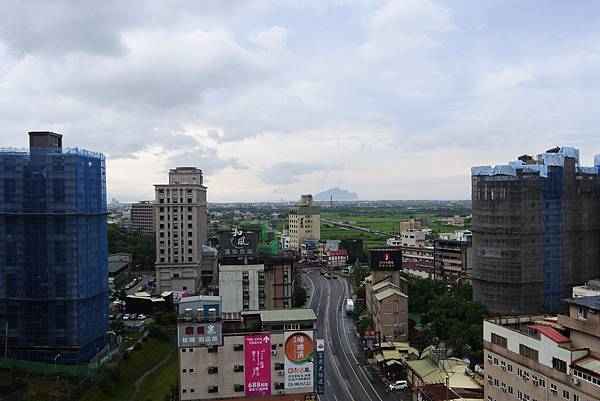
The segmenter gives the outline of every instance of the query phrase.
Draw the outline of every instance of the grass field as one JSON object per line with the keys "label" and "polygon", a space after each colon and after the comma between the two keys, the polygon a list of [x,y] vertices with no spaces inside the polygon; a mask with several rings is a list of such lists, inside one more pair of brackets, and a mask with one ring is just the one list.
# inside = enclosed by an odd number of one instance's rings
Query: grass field
{"label": "grass field", "polygon": [[142,342],[142,349],[135,351],[131,354],[130,360],[121,360],[115,368],[111,369],[119,378],[118,382],[111,386],[112,393],[108,394],[102,390],[98,384],[93,386],[81,397],[81,401],[103,401],[109,399],[112,401],[126,401],[132,394],[136,380],[166,357],[175,347],[172,339],[164,341],[153,339],[146,342]]}
{"label": "grass field", "polygon": [[[351,213],[323,213],[321,218],[334,221],[339,221],[392,234],[399,234],[399,226],[401,221],[407,221],[410,216],[404,213],[396,213],[389,211],[387,215],[384,210],[377,212],[378,215],[363,215],[364,211],[359,211]],[[427,227],[438,233],[446,233],[453,232],[461,228],[448,226],[441,223],[442,217],[431,214],[422,213],[410,215],[412,216],[424,219]]]}
{"label": "grass field", "polygon": [[169,360],[159,369],[148,376],[141,385],[140,390],[134,400],[135,401],[146,401],[150,400],[155,401],[163,401],[170,388],[170,386],[178,383],[178,361],[177,354],[174,350],[170,356]]}

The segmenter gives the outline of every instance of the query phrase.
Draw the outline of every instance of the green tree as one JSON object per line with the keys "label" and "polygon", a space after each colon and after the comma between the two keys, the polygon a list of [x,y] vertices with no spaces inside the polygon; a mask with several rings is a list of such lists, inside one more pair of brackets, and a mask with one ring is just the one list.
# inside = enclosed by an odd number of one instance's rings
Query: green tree
{"label": "green tree", "polygon": [[139,264],[142,270],[150,270],[154,268],[155,256],[155,240],[154,236],[144,235],[134,232],[130,232],[111,223],[108,227],[108,237],[109,253],[125,252],[133,254],[135,264]]}
{"label": "green tree", "polygon": [[303,287],[299,287],[294,291],[293,300],[293,306],[296,307],[302,307],[306,303],[307,295],[306,291]]}

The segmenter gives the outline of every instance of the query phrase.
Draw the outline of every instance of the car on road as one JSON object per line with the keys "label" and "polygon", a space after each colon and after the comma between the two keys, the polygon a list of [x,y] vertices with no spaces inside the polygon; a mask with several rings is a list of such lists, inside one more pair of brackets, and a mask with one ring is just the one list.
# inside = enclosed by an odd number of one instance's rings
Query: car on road
{"label": "car on road", "polygon": [[129,314],[125,314],[122,319],[124,320],[128,320],[130,319],[130,315]]}
{"label": "car on road", "polygon": [[136,320],[137,318],[137,314],[134,313],[130,315],[130,320]]}
{"label": "car on road", "polygon": [[137,317],[138,320],[142,320],[142,321],[146,319],[146,316],[143,314],[139,314]]}
{"label": "car on road", "polygon": [[390,383],[388,387],[388,391],[394,391],[403,390],[408,388],[408,384],[406,380],[399,380],[394,383]]}

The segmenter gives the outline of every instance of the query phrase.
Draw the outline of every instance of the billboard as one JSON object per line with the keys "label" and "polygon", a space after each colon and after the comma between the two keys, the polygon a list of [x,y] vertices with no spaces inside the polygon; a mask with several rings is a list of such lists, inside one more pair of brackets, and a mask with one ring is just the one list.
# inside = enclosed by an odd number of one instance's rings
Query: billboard
{"label": "billboard", "polygon": [[256,396],[271,395],[271,339],[270,334],[264,334],[260,335],[244,336],[245,369],[244,367],[245,385],[245,396]]}
{"label": "billboard", "polygon": [[298,331],[294,332],[285,332],[284,349],[284,362],[285,374],[284,387],[287,389],[301,389],[305,391],[312,391],[314,386],[313,369],[314,344],[312,331]]}
{"label": "billboard", "polygon": [[317,345],[316,350],[316,363],[315,390],[316,394],[322,395],[325,391],[325,343],[323,339],[317,339],[316,341]]}
{"label": "billboard", "polygon": [[222,345],[222,337],[221,322],[204,323],[194,323],[190,322],[188,323],[183,323],[178,325],[178,346],[181,348],[194,347],[217,346]]}
{"label": "billboard", "polygon": [[219,232],[219,255],[223,257],[256,257],[258,238],[258,233],[251,231],[242,231],[234,227],[231,231],[223,231]]}
{"label": "billboard", "polygon": [[372,270],[400,270],[402,267],[401,256],[401,252],[396,248],[387,247],[383,248],[377,248],[369,249],[369,265]]}

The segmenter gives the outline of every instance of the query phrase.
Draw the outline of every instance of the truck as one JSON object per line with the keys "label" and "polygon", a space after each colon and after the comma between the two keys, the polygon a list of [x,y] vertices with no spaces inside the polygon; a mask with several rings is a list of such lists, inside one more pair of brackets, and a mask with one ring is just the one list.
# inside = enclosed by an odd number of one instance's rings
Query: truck
{"label": "truck", "polygon": [[346,299],[345,309],[346,311],[346,315],[350,317],[353,315],[354,309],[354,303],[352,299],[348,298],[349,299]]}

